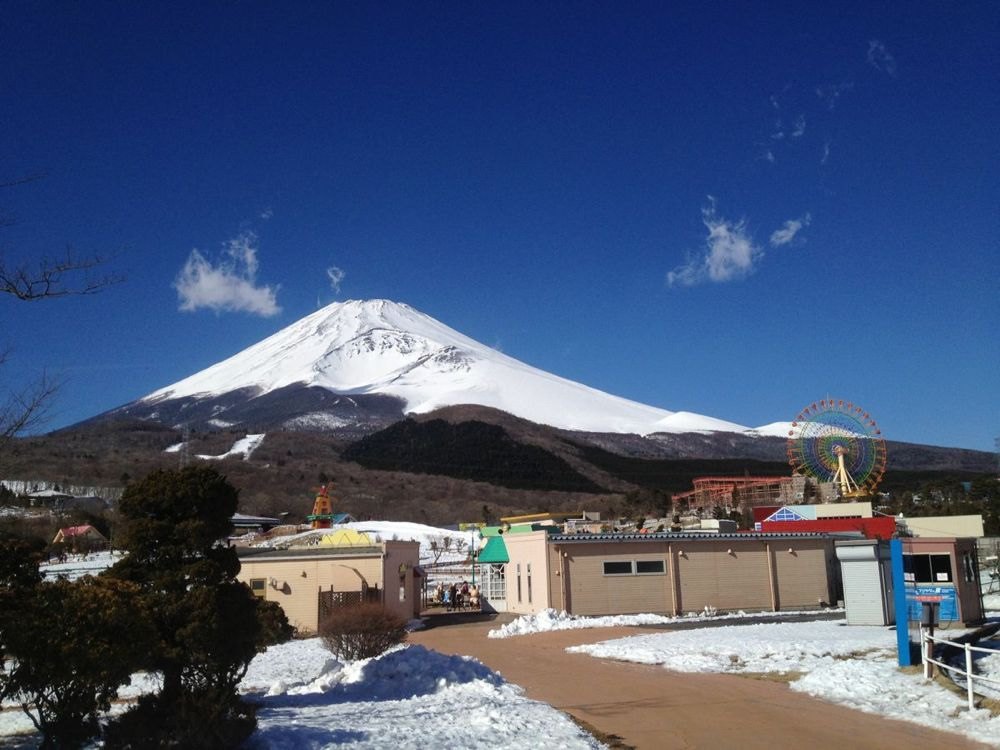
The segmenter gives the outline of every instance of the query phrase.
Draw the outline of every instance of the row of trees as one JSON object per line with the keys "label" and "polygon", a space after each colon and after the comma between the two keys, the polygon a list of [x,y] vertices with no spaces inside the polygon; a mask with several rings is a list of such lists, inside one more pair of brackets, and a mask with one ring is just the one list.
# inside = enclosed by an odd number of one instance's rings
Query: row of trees
{"label": "row of trees", "polygon": [[[97,577],[86,577],[76,582],[42,580],[38,570],[37,546],[17,538],[0,538],[0,698],[18,702],[43,735],[43,747],[74,748],[101,734],[108,748],[217,748],[238,746],[257,726],[252,708],[240,700],[237,687],[253,657],[267,646],[290,638],[292,631],[280,607],[256,597],[236,577],[240,566],[235,550],[220,542],[230,531],[229,519],[237,508],[237,490],[212,468],[193,467],[175,471],[158,471],[127,488],[120,502],[119,544],[126,554],[117,564]],[[135,706],[102,729],[99,719],[133,673],[143,670],[159,674],[163,682],[159,691],[141,698]]]}

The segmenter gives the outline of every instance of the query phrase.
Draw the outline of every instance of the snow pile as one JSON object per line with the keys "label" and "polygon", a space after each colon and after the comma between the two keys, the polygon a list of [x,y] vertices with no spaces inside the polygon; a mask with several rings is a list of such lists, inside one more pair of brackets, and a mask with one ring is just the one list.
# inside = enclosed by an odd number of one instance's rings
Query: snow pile
{"label": "snow pile", "polygon": [[[488,632],[488,638],[504,638],[546,631],[611,627],[660,625],[724,620],[738,620],[750,617],[759,618],[779,618],[805,614],[816,615],[815,611],[808,612],[798,611],[765,612],[749,614],[741,610],[720,615],[706,608],[706,611],[675,617],[651,614],[618,615],[595,617],[574,616],[565,612],[547,609],[535,614],[522,616],[511,622]],[[842,609],[829,609],[824,612],[842,612]]]}
{"label": "snow pile", "polygon": [[508,683],[473,658],[443,655],[419,646],[400,647],[374,659],[342,664],[332,660],[318,638],[276,646],[254,659],[242,686],[258,706],[258,730],[247,746],[255,750],[329,747],[342,744],[358,748],[494,747],[505,748],[600,748],[600,744],[573,724],[566,716],[545,704],[525,699],[520,688]]}
{"label": "snow pile", "polygon": [[883,627],[865,626],[847,627],[840,621],[804,623],[776,623],[722,626],[710,630],[698,629],[640,636],[617,641],[571,647],[570,651],[648,664],[660,664],[674,671],[689,672],[778,672],[807,671],[846,657],[885,658],[895,654],[896,643],[894,631]]}

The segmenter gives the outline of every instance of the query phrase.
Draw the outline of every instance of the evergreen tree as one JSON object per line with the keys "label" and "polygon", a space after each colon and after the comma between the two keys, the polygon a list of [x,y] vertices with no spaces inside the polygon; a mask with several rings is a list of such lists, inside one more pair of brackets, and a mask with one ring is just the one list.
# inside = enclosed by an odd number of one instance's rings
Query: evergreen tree
{"label": "evergreen tree", "polygon": [[272,643],[289,638],[292,632],[279,606],[255,597],[247,586],[235,580],[240,566],[236,551],[223,542],[231,529],[230,519],[237,507],[237,490],[211,467],[190,467],[178,470],[156,472],[126,488],[119,504],[121,519],[117,543],[128,554],[106,574],[138,584],[157,633],[157,644],[149,653],[147,667],[163,674],[163,688],[158,695],[145,700],[109,736],[109,745],[140,747],[142,737],[148,746],[175,744],[176,737],[186,737],[188,747],[218,747],[235,745],[253,730],[256,721],[240,700],[236,689],[253,657]]}
{"label": "evergreen tree", "polygon": [[6,697],[19,703],[43,736],[41,748],[76,748],[99,733],[98,714],[108,710],[120,686],[127,683],[153,642],[153,632],[138,600],[138,587],[125,581],[87,577],[77,582],[61,580],[43,582],[30,589],[23,590],[8,612],[16,618],[16,626],[8,628],[5,636],[9,669],[6,682]]}
{"label": "evergreen tree", "polygon": [[11,535],[0,532],[0,700],[6,698],[10,691],[10,673],[6,668],[11,640],[15,635],[19,622],[18,612],[24,600],[29,596],[41,581],[38,565],[42,546],[40,542],[33,543]]}

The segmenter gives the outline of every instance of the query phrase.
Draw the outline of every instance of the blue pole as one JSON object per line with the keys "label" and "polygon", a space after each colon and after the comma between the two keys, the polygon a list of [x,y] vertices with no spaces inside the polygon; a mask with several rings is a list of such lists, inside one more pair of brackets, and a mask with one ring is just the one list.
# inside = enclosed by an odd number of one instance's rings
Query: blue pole
{"label": "blue pole", "polygon": [[909,610],[907,604],[903,564],[902,543],[901,539],[891,539],[890,544],[891,566],[893,585],[893,595],[897,641],[898,661],[899,666],[911,666],[916,663],[920,663],[919,656],[914,660],[915,655],[909,637]]}

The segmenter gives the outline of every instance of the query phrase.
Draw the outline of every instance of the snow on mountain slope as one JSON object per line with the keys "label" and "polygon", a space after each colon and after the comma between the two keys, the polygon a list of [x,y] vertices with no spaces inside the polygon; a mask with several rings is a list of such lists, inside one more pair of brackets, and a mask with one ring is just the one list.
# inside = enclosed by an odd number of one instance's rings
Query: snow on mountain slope
{"label": "snow on mountain slope", "polygon": [[620,398],[534,368],[471,339],[407,305],[384,300],[335,302],[218,364],[146,396],[139,402],[149,404],[184,397],[209,398],[247,387],[259,395],[294,384],[321,387],[342,395],[379,394],[402,398],[409,413],[427,413],[443,406],[475,404],[496,408],[535,422],[571,430],[648,434],[654,432],[720,431],[743,432],[747,427],[687,412],[672,412]]}

